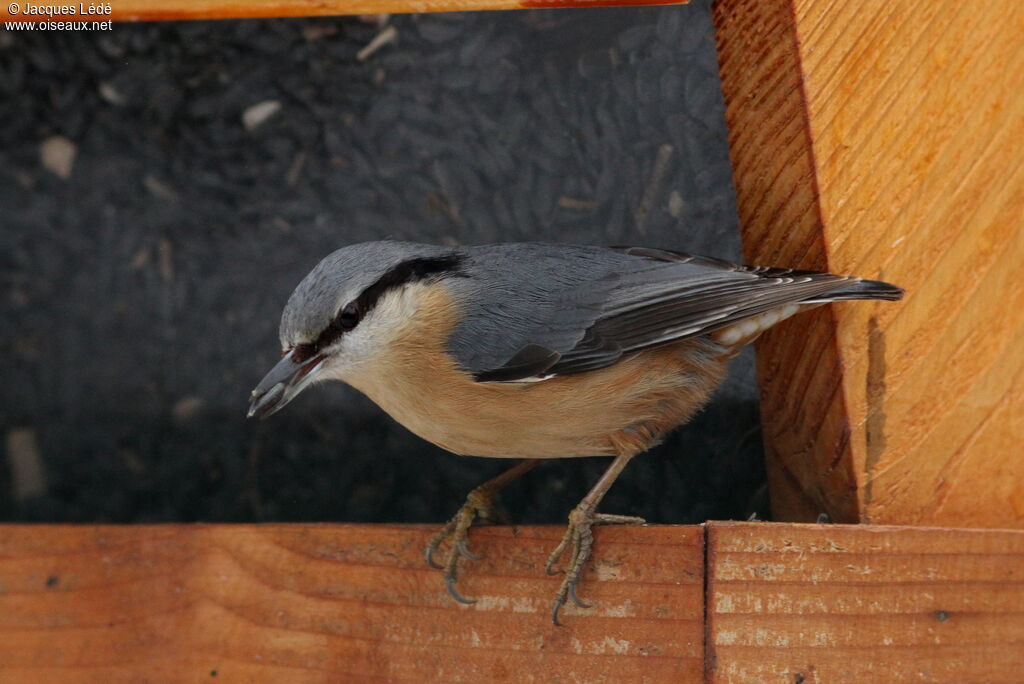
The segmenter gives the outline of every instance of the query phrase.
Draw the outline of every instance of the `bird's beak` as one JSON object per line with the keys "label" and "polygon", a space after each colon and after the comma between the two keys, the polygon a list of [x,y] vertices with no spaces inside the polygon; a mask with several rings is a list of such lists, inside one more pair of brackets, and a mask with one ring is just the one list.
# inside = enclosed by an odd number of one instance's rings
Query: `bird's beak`
{"label": "bird's beak", "polygon": [[321,354],[300,362],[294,361],[294,351],[289,351],[266,375],[251,393],[248,417],[266,418],[281,409],[311,383],[327,358]]}

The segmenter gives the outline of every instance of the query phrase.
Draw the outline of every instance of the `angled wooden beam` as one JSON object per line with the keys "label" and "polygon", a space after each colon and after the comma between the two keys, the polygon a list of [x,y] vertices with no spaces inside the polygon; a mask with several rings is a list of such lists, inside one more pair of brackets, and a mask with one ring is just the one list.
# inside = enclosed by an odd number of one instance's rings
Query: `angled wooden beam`
{"label": "angled wooden beam", "polygon": [[[686,4],[690,0],[245,0],[109,0],[101,2],[97,0],[91,3],[68,2],[63,4],[73,8],[92,5],[109,6],[110,14],[57,15],[53,16],[28,14],[23,11],[11,12],[12,5],[5,3],[0,7],[0,19],[9,20],[40,21],[105,20],[124,21],[178,20],[339,15],[356,15],[491,10]],[[18,2],[19,7],[46,3]],[[62,3],[47,3],[55,6]]]}
{"label": "angled wooden beam", "polygon": [[836,521],[1024,528],[1024,277],[1024,169],[1019,141],[1024,139],[1024,2],[997,0],[971,12],[952,2],[836,2],[832,0],[717,0],[714,11],[745,255],[753,263],[825,269],[895,282],[909,291],[903,303],[859,303],[836,306],[783,324],[764,337],[758,348],[764,432],[775,515],[780,520],[809,520],[826,511]]}

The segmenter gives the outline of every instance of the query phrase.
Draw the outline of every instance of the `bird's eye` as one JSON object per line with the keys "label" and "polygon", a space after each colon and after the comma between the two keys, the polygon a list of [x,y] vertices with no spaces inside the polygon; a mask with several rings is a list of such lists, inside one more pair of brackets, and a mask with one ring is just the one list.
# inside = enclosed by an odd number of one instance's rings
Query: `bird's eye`
{"label": "bird's eye", "polygon": [[360,319],[358,307],[355,303],[348,303],[339,313],[337,317],[338,322],[343,330],[351,330],[357,325]]}

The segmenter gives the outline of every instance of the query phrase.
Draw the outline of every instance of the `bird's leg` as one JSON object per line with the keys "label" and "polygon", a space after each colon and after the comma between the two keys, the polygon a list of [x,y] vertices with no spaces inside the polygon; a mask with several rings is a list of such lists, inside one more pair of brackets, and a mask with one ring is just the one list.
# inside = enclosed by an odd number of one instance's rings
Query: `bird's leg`
{"label": "bird's leg", "polygon": [[594,524],[643,524],[645,519],[633,516],[615,515],[597,513],[596,509],[602,498],[631,459],[634,453],[618,455],[599,480],[569,516],[569,525],[561,541],[549,557],[544,570],[549,574],[556,574],[554,567],[566,550],[571,549],[565,566],[564,577],[554,600],[551,617],[554,624],[559,626],[558,617],[559,610],[566,602],[567,598],[580,607],[586,608],[590,607],[577,596],[576,589],[582,569],[590,554],[593,543],[593,536],[591,528]]}
{"label": "bird's leg", "polygon": [[[538,465],[541,461],[534,459],[527,459],[476,488],[469,493],[464,504],[442,529],[431,538],[425,551],[426,561],[431,567],[444,570],[445,584],[452,597],[458,602],[468,604],[474,603],[476,599],[468,599],[460,595],[455,587],[457,576],[457,564],[460,556],[472,560],[480,560],[479,556],[469,551],[467,545],[469,529],[476,519],[493,519],[493,507],[495,495],[508,484]],[[434,562],[433,557],[442,542],[451,539],[451,550],[444,566]]]}

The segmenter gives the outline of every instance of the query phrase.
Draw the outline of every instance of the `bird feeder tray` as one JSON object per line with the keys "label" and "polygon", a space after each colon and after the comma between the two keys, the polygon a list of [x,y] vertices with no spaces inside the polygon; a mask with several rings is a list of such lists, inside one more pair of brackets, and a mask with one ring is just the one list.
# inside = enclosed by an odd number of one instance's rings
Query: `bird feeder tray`
{"label": "bird feeder tray", "polygon": [[[779,325],[759,342],[758,355],[770,488],[776,519],[797,522],[828,512],[833,520],[871,525],[726,524],[601,528],[581,590],[593,609],[565,608],[563,628],[550,625],[548,600],[555,582],[541,568],[562,528],[479,528],[471,541],[486,558],[465,571],[459,585],[477,603],[455,604],[420,554],[433,528],[381,525],[2,526],[0,535],[0,678],[6,681],[329,681],[352,680],[576,681],[783,682],[1013,682],[1024,672],[1024,230],[1024,88],[1024,2],[995,0],[978,7],[950,2],[795,0],[720,0],[713,7],[745,256],[747,261],[861,275],[898,283],[909,292],[903,304],[825,308]],[[112,4],[113,20],[374,13],[617,4],[633,2],[246,2],[128,0]]]}

